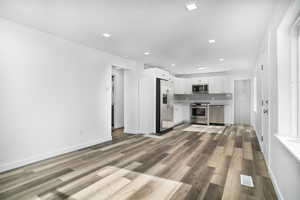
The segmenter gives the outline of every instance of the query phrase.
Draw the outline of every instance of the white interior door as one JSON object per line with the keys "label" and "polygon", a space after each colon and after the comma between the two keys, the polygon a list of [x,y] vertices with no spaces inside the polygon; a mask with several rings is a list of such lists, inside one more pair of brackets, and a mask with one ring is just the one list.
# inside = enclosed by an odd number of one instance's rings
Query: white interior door
{"label": "white interior door", "polygon": [[234,100],[235,112],[234,118],[235,124],[243,124],[250,125],[251,119],[251,112],[250,114],[251,106],[251,81],[249,80],[235,80],[234,83]]}

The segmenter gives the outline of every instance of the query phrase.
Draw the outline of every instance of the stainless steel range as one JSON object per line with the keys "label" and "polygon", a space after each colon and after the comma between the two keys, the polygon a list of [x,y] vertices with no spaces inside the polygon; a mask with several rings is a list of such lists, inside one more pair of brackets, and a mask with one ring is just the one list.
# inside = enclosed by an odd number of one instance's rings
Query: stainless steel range
{"label": "stainless steel range", "polygon": [[192,103],[190,107],[191,107],[191,123],[202,124],[209,125],[209,103]]}

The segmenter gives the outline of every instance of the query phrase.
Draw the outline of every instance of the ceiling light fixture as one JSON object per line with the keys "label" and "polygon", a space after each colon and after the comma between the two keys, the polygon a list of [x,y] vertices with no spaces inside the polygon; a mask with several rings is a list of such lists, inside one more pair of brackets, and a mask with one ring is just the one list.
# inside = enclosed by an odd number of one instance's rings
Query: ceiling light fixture
{"label": "ceiling light fixture", "polygon": [[175,67],[175,64],[171,64],[172,67]]}
{"label": "ceiling light fixture", "polygon": [[197,69],[200,70],[204,70],[208,68],[206,67],[198,67]]}
{"label": "ceiling light fixture", "polygon": [[217,42],[213,39],[211,39],[207,41],[211,44],[213,44]]}
{"label": "ceiling light fixture", "polygon": [[220,58],[219,61],[222,62],[224,61],[224,58]]}
{"label": "ceiling light fixture", "polygon": [[194,10],[198,8],[196,4],[197,3],[187,3],[186,6],[187,10],[190,11]]}
{"label": "ceiling light fixture", "polygon": [[102,36],[108,38],[112,36],[108,33],[103,33]]}
{"label": "ceiling light fixture", "polygon": [[150,55],[150,52],[144,52],[144,55]]}

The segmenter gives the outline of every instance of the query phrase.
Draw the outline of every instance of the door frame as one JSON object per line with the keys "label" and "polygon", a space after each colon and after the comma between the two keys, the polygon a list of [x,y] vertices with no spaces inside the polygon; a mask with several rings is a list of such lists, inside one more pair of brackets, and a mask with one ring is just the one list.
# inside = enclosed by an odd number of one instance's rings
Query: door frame
{"label": "door frame", "polygon": [[261,132],[261,138],[259,138],[262,150],[264,154],[265,159],[268,165],[270,164],[270,155],[271,141],[270,143],[271,137],[271,115],[270,104],[271,106],[270,97],[270,79],[271,81],[270,72],[271,74],[270,67],[270,55],[271,51],[270,47],[271,41],[271,34],[269,31],[267,38],[267,40],[265,44],[265,48],[263,52],[262,56],[260,59],[259,71],[260,81],[260,98],[258,104],[260,107],[259,111],[261,127],[260,126]]}
{"label": "door frame", "polygon": [[115,121],[114,123],[115,117],[115,104],[114,106],[115,98],[115,76],[112,72],[111,77],[111,124],[112,130],[113,130],[115,126]]}
{"label": "door frame", "polygon": [[245,77],[246,78],[234,79],[233,82],[233,89],[234,93],[233,98],[234,103],[233,101],[234,114],[233,119],[235,125],[236,123],[236,97],[237,93],[236,95],[236,82],[239,81],[249,81],[250,85],[249,83],[250,89],[249,88],[250,93],[249,110],[249,125],[251,125],[251,104],[252,100],[251,99],[252,95],[250,94],[252,94],[252,90],[251,86],[252,82],[250,76],[249,78]]}

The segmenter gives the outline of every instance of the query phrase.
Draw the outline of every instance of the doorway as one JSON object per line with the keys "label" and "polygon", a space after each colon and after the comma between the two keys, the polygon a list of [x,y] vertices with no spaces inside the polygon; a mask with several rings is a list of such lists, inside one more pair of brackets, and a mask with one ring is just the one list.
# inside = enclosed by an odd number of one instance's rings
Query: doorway
{"label": "doorway", "polygon": [[251,121],[251,81],[247,79],[248,80],[235,80],[234,83],[234,120],[235,124],[237,124],[250,125]]}
{"label": "doorway", "polygon": [[124,85],[124,70],[118,67],[113,66],[112,68],[112,72],[111,95],[112,100],[110,101],[112,102],[111,107],[111,113],[112,119],[111,117],[112,133],[112,138],[114,139],[118,139],[124,136]]}

